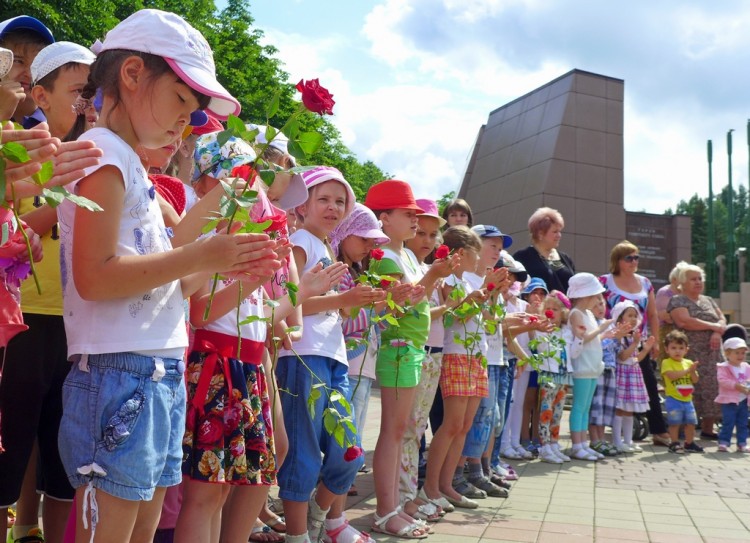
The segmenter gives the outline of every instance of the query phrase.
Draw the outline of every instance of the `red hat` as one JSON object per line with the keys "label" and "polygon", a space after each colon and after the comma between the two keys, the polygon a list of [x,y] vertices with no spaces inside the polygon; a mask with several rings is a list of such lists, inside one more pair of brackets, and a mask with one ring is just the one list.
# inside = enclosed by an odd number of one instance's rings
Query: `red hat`
{"label": "red hat", "polygon": [[364,205],[373,210],[406,209],[414,210],[420,213],[424,213],[424,210],[418,206],[413,195],[410,185],[403,181],[390,179],[392,180],[386,180],[371,186],[367,193]]}

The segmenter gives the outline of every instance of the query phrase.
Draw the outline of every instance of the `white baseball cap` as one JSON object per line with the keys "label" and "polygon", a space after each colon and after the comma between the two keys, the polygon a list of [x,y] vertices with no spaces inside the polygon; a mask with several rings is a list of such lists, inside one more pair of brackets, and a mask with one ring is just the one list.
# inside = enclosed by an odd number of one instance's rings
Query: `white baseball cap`
{"label": "white baseball cap", "polygon": [[583,298],[601,293],[605,291],[605,289],[596,277],[590,273],[583,272],[573,275],[569,280],[569,284],[567,292],[567,298],[572,299]]}
{"label": "white baseball cap", "polygon": [[214,59],[209,45],[201,33],[176,14],[154,9],[143,9],[131,15],[108,32],[103,43],[97,42],[91,49],[96,53],[109,50],[129,50],[152,54],[163,58],[180,78],[186,84],[194,90],[211,98],[207,110],[223,121],[231,114],[238,115],[241,109],[239,102],[217,81]]}
{"label": "white baseball cap", "polygon": [[737,337],[733,337],[724,341],[723,344],[724,349],[747,349],[748,347],[746,343],[742,338]]}
{"label": "white baseball cap", "polygon": [[44,47],[37,55],[32,63],[30,68],[32,79],[32,85],[36,85],[40,80],[62,66],[69,63],[77,63],[90,66],[97,57],[90,50],[80,45],[70,42],[64,41],[60,41]]}

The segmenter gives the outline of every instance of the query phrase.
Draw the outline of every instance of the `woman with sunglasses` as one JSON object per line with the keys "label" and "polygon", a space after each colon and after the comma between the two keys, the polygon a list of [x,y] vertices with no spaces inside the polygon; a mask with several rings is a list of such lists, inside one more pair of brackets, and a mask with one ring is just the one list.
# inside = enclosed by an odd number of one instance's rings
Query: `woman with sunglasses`
{"label": "woman with sunglasses", "polygon": [[[607,306],[607,315],[618,302],[629,300],[637,305],[643,318],[640,329],[641,335],[659,337],[659,324],[654,289],[649,279],[637,273],[639,260],[639,248],[625,239],[613,247],[610,254],[610,273],[600,277],[600,281],[605,289],[604,296]],[[647,416],[654,445],[667,446],[671,443],[662,411],[658,392],[654,358],[658,355],[658,346],[655,346],[651,355],[639,362],[649,398],[649,409]]]}

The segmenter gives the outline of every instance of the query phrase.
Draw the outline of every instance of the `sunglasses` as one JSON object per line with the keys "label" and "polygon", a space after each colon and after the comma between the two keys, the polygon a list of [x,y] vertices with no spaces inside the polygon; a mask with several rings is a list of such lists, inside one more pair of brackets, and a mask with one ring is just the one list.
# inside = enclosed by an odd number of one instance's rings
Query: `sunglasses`
{"label": "sunglasses", "polygon": [[624,257],[623,256],[623,260],[629,263],[636,262],[640,259],[639,255],[628,255]]}

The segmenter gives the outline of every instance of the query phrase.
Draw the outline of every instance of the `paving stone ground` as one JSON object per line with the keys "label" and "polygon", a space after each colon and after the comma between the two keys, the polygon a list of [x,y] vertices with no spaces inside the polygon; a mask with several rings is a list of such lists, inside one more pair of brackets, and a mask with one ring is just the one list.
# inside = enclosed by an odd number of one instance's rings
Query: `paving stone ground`
{"label": "paving stone ground", "polygon": [[[644,453],[595,462],[577,462],[555,465],[534,461],[513,463],[520,475],[508,499],[488,498],[475,510],[458,510],[433,525],[434,532],[426,541],[430,543],[494,543],[498,542],[573,543],[595,542],[600,543],[639,542],[670,543],[726,543],[750,542],[750,455],[716,452],[716,443],[703,441],[707,454],[676,456],[665,449],[641,443]],[[360,496],[349,498],[347,515],[353,525],[365,530],[371,525],[375,502],[372,473],[359,475],[356,483]],[[369,466],[377,437],[380,414],[379,390],[373,389],[363,441]],[[382,534],[372,534],[377,541],[402,541]],[[570,441],[565,434],[562,444],[567,447]]]}

